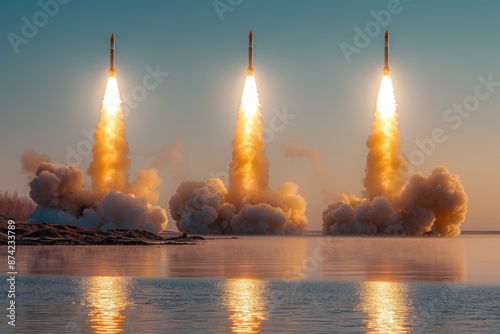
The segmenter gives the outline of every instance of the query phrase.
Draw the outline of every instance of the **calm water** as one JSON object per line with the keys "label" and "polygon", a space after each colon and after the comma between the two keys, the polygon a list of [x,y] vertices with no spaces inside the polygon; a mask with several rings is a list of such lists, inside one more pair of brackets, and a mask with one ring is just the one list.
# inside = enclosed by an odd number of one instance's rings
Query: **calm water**
{"label": "calm water", "polygon": [[[18,247],[16,255],[18,275],[16,300],[17,318],[15,331],[3,321],[0,327],[0,333],[272,333],[498,333],[500,327],[500,236],[462,236],[456,239],[398,238],[245,237],[237,240],[209,240],[200,245],[164,246],[86,246]],[[6,256],[2,255],[0,260],[6,262]]]}

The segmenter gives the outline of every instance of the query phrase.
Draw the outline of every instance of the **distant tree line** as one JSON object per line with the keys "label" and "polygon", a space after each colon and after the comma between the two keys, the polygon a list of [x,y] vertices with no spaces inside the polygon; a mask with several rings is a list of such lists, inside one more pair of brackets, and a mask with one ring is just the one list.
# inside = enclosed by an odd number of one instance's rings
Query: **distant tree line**
{"label": "distant tree line", "polygon": [[4,193],[0,192],[0,216],[6,219],[13,219],[19,221],[24,221],[28,219],[30,214],[35,208],[35,204],[30,197],[26,196],[19,195],[17,191],[15,192],[4,191]]}

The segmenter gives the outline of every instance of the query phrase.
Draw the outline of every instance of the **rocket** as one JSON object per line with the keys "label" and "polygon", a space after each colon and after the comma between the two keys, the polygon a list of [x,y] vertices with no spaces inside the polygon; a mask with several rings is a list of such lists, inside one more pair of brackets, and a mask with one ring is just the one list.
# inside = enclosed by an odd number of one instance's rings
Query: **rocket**
{"label": "rocket", "polygon": [[110,66],[109,73],[108,71],[109,76],[115,76],[115,69],[114,65],[115,61],[115,38],[113,32],[110,38]]}
{"label": "rocket", "polygon": [[250,31],[249,36],[248,58],[248,64],[247,75],[253,75],[254,72],[253,67],[253,36],[252,31]]}
{"label": "rocket", "polygon": [[388,75],[390,74],[389,63],[389,35],[387,30],[386,29],[385,36],[385,60],[383,72],[384,75]]}

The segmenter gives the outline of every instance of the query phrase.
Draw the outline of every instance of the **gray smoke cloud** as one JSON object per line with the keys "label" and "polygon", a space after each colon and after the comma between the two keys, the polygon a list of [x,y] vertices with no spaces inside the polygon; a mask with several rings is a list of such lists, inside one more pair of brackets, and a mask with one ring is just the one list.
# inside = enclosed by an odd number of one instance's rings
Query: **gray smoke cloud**
{"label": "gray smoke cloud", "polygon": [[[24,172],[31,173],[30,196],[37,205],[35,210],[31,213],[29,223],[67,224],[90,228],[115,229],[135,229],[158,233],[166,227],[167,221],[166,211],[160,207],[151,205],[147,196],[153,196],[151,192],[142,190],[149,195],[143,196],[132,193],[123,193],[115,191],[110,191],[102,196],[90,190],[85,188],[84,171],[74,166],[59,166],[51,162],[47,156],[39,155],[31,150],[24,153],[21,157],[21,162]],[[148,175],[144,177],[138,176],[136,183],[146,182],[141,185],[134,183],[136,188],[141,189],[145,187],[154,188],[149,182],[154,178],[154,171],[143,171]]]}
{"label": "gray smoke cloud", "polygon": [[436,167],[427,178],[420,173],[414,174],[404,188],[401,194],[392,201],[382,196],[377,196],[371,199],[361,199],[354,196],[343,195],[323,212],[323,234],[344,235],[395,235],[414,236],[431,235],[447,237],[452,237],[460,235],[460,227],[466,216],[468,198],[458,176],[449,172],[446,167]]}
{"label": "gray smoke cloud", "polygon": [[21,165],[22,171],[26,173],[35,174],[36,171],[40,165],[44,162],[51,162],[51,158],[46,155],[40,154],[33,150],[27,150],[22,154],[21,159]]}
{"label": "gray smoke cloud", "polygon": [[255,198],[256,203],[245,203],[238,209],[228,198],[228,193],[221,179],[210,179],[206,181],[185,181],[180,184],[176,192],[171,198],[169,204],[171,216],[176,221],[176,225],[179,230],[184,232],[202,234],[294,234],[303,232],[307,223],[305,216],[305,200],[297,193],[298,187],[292,183],[284,183],[277,191],[263,194],[260,198]]}

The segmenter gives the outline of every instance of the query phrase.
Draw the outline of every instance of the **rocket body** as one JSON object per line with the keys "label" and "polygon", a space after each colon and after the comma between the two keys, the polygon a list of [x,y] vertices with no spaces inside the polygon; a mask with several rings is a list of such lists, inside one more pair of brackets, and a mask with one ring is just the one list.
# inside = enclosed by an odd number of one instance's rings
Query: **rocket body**
{"label": "rocket body", "polygon": [[384,67],[383,71],[385,75],[388,75],[390,73],[389,64],[389,35],[387,30],[385,33],[385,48],[384,57],[385,55]]}
{"label": "rocket body", "polygon": [[254,70],[253,69],[253,35],[251,31],[250,30],[249,37],[248,58],[248,65],[247,74],[249,75],[253,75]]}
{"label": "rocket body", "polygon": [[110,63],[109,76],[115,76],[115,39],[114,34],[112,34],[110,40]]}

